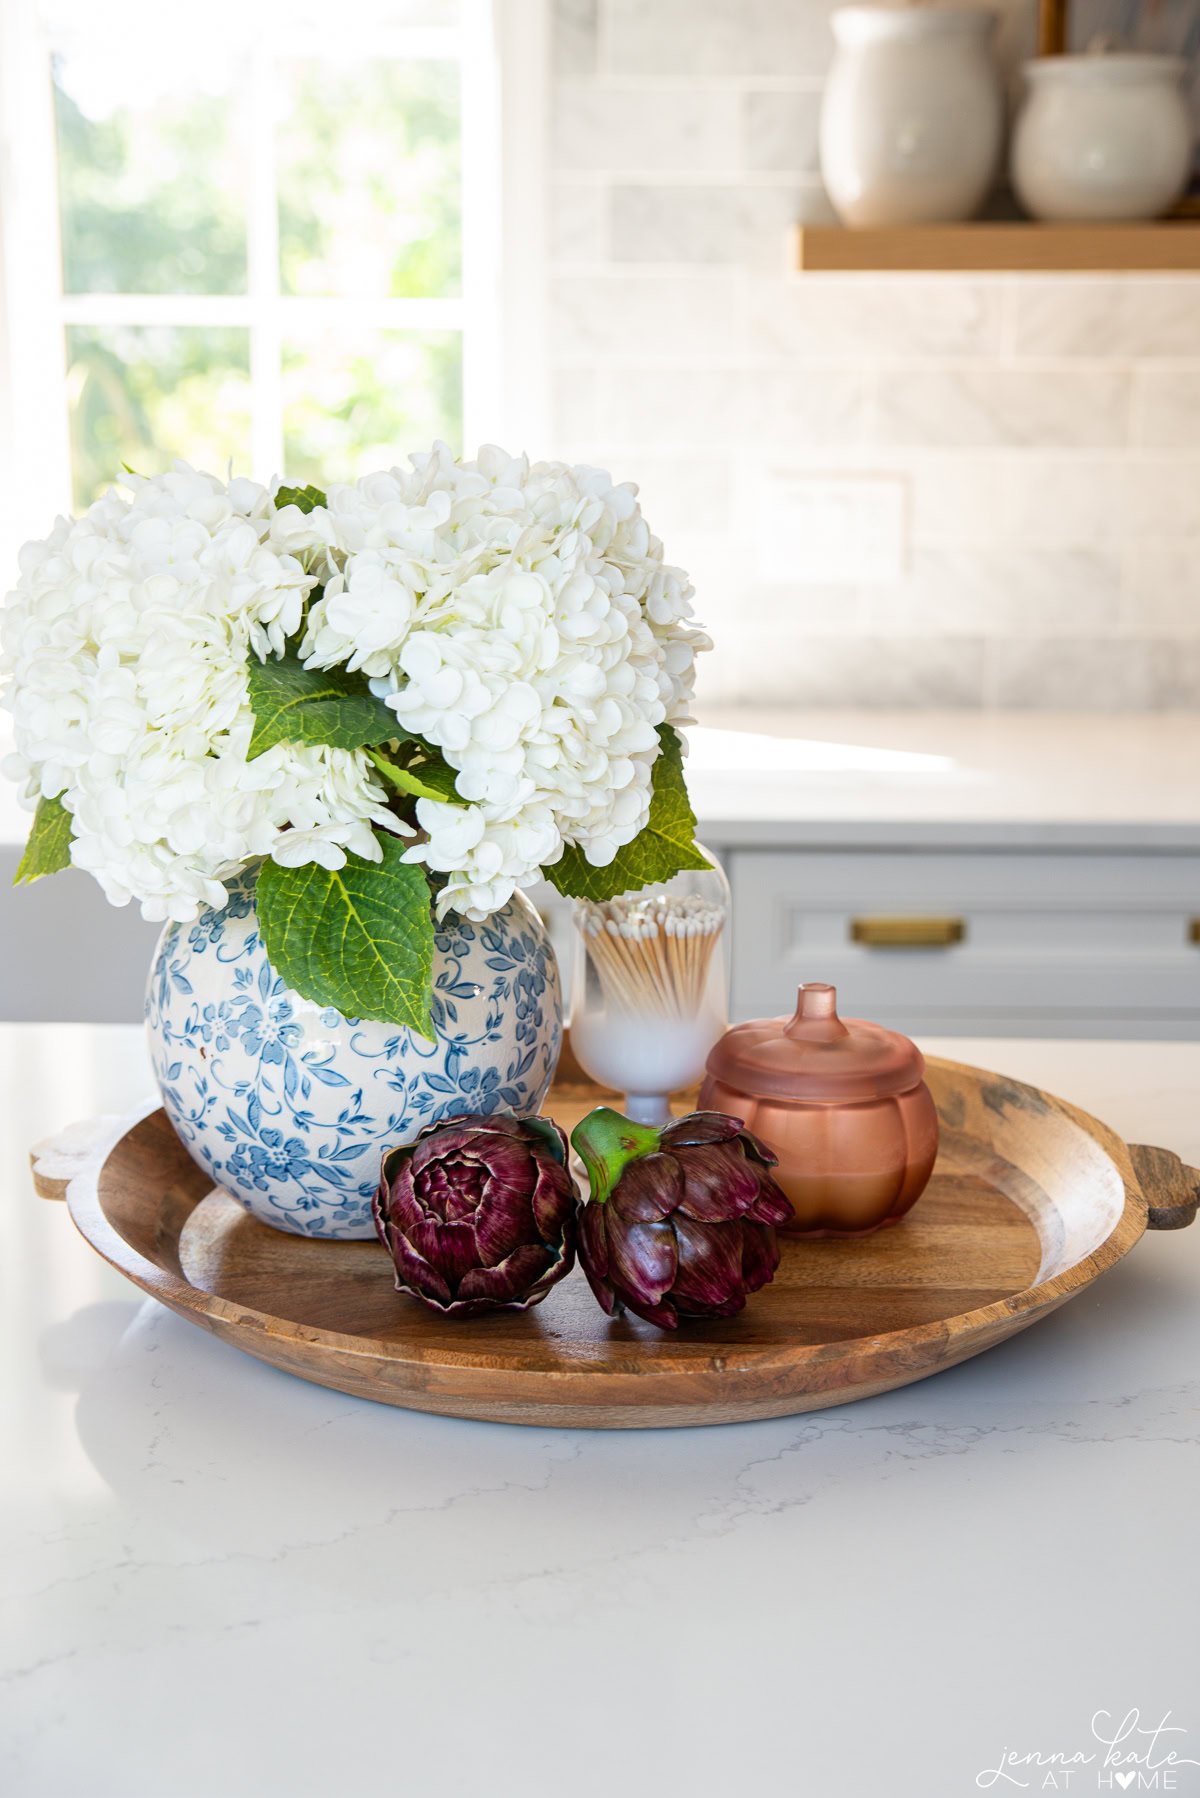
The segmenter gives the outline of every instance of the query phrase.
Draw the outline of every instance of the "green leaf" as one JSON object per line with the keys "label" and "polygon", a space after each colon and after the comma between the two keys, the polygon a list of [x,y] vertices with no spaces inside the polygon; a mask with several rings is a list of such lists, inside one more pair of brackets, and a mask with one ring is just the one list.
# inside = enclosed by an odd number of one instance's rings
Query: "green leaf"
{"label": "green leaf", "polygon": [[430,1012],[433,936],[430,891],[422,868],[404,862],[405,842],[381,835],[382,863],[372,863],[352,854],[339,872],[313,864],[289,869],[267,860],[258,879],[256,903],[263,944],[276,972],[305,999],[337,1009],[345,1017],[377,1020],[409,1028],[432,1041],[435,1037]]}
{"label": "green leaf", "polygon": [[372,749],[368,751],[371,760],[386,782],[396,791],[445,803],[467,804],[454,785],[455,771],[441,759],[421,759],[412,767],[403,767],[393,760]]}
{"label": "green leaf", "polygon": [[27,883],[62,870],[70,865],[71,818],[60,798],[47,798],[43,796],[39,800],[28,839],[13,881],[14,885]]}
{"label": "green leaf", "polygon": [[248,754],[251,760],[279,742],[285,742],[353,749],[406,737],[393,712],[370,692],[365,678],[339,669],[325,671],[306,668],[293,651],[281,658],[269,658],[263,663],[252,656],[248,663],[249,701],[256,719]]}
{"label": "green leaf", "polygon": [[563,895],[597,902],[665,881],[684,869],[705,870],[713,865],[694,843],[695,819],[684,783],[682,749],[676,732],[668,725],[658,729],[662,748],[653,768],[652,798],[647,824],[633,841],[620,849],[610,865],[598,869],[589,864],[580,848],[566,846],[559,861],[543,870],[547,878]]}
{"label": "green leaf", "polygon": [[281,486],[273,498],[276,509],[281,509],[288,505],[296,505],[303,513],[307,514],[317,507],[324,507],[326,503],[326,493],[312,485],[307,485],[303,487]]}

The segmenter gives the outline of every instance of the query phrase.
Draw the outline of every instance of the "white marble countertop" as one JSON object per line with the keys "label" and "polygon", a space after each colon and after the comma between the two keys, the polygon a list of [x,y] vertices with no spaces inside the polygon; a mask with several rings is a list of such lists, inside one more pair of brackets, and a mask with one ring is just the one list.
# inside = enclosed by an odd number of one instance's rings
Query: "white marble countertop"
{"label": "white marble countertop", "polygon": [[[139,1296],[75,1237],[64,1209],[32,1196],[26,1145],[80,1115],[126,1108],[147,1086],[140,1034],[124,1028],[7,1026],[0,1030],[0,1166],[3,1170],[2,1468],[0,1481],[0,1790],[17,1798],[342,1798],[442,1798],[463,1793],[591,1798],[658,1793],[967,1798],[1006,1752],[1103,1756],[1090,1724],[1097,1711],[1191,1731],[1116,1750],[1200,1756],[1196,1519],[1200,1488],[1200,1229],[1147,1237],[1121,1266],[1047,1320],[979,1359],[886,1397],[793,1420],[706,1430],[587,1434],[473,1424],[393,1411],[307,1385],[244,1357]],[[1165,1144],[1200,1166],[1200,1045],[956,1041],[928,1046],[1032,1079],[1098,1112],[1129,1138]],[[1068,1787],[1016,1766],[990,1789],[1104,1791],[1095,1762],[1079,1764]],[[1125,1788],[1200,1792],[1200,1766],[1175,1766],[1172,1783]]]}
{"label": "white marble countertop", "polygon": [[700,710],[700,724],[689,732],[688,784],[702,832],[719,845],[895,840],[910,846],[934,841],[1096,845],[1131,841],[1200,847],[1200,714],[1066,714]]}
{"label": "white marble countertop", "polygon": [[[699,707],[700,723],[689,732],[688,784],[701,826],[716,844],[784,844],[795,841],[886,840],[889,833],[907,844],[944,839],[1013,842],[1063,841],[1064,833],[1081,843],[1140,840],[1200,847],[1200,714],[1094,714],[719,709]],[[12,784],[0,778],[0,845],[23,844],[30,824]],[[0,753],[4,748],[5,719],[0,714]]]}

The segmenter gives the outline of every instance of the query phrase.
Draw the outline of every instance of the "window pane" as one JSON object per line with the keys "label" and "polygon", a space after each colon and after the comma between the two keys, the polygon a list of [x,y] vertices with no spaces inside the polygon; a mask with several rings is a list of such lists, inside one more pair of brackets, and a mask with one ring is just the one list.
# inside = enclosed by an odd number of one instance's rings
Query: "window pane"
{"label": "window pane", "polygon": [[203,328],[70,327],[66,333],[74,498],[77,507],[84,507],[121,476],[123,463],[146,475],[163,471],[179,456],[210,472],[223,473],[231,458],[236,472],[250,473],[251,431],[248,333],[244,330]]}
{"label": "window pane", "polygon": [[[53,58],[64,284],[67,293],[233,293],[246,291],[246,164],[227,65],[167,54],[151,40],[137,55],[137,38],[130,34],[118,50],[84,44],[75,52]],[[181,59],[189,74],[178,73]]]}
{"label": "window pane", "polygon": [[[336,16],[337,23],[344,19],[361,35],[373,31],[393,31],[405,28],[452,28],[460,24],[460,0],[344,0]],[[289,29],[330,33],[331,27],[329,0],[288,0],[287,15]]]}
{"label": "window pane", "polygon": [[461,290],[459,74],[452,62],[402,62],[381,60],[370,63],[289,62],[279,68],[282,115],[277,138],[281,284],[285,293],[300,295],[342,295],[360,298],[452,296]]}
{"label": "window pane", "polygon": [[294,482],[344,480],[403,461],[411,451],[426,449],[440,436],[456,450],[461,449],[461,336],[457,333],[384,332],[329,333],[285,345],[283,375],[286,478]]}

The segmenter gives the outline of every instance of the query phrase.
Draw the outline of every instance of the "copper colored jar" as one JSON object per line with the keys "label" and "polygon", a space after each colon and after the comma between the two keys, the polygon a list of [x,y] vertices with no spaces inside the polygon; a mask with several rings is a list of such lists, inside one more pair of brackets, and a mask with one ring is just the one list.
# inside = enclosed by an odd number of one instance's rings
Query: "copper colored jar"
{"label": "copper colored jar", "polygon": [[872,1022],[838,1018],[834,987],[816,983],[800,986],[795,1016],[752,1021],[729,1029],[710,1053],[699,1105],[739,1117],[780,1159],[774,1175],[796,1209],[793,1234],[846,1236],[870,1231],[902,1217],[922,1193],[933,1170],[938,1144],[938,1118],[924,1078],[924,1057],[909,1039]]}

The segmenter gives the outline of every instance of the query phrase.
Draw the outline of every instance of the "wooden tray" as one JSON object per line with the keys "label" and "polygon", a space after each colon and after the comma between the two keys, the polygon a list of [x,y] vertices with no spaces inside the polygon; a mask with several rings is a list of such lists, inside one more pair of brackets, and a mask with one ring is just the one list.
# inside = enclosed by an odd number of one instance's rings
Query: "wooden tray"
{"label": "wooden tray", "polygon": [[[65,1198],[77,1228],[100,1254],[146,1292],[213,1333],[281,1369],[350,1394],[435,1413],[542,1426],[629,1427],[711,1424],[799,1413],[861,1398],[923,1378],[999,1343],[1072,1297],[1132,1249],[1146,1227],[1175,1228],[1191,1222],[1200,1196],[1200,1176],[1161,1149],[1130,1148],[1102,1124],[1043,1091],[967,1066],[931,1059],[927,1072],[942,1122],[942,1147],[931,1187],[901,1224],[858,1241],[787,1241],[779,1274],[739,1318],[663,1334],[635,1319],[608,1320],[577,1270],[532,1311],[449,1323],[393,1290],[390,1263],[378,1245],[324,1243],[278,1233],[252,1219],[189,1158],[161,1110],[70,1132],[34,1152],[35,1185],[43,1197]],[[553,1089],[547,1108],[566,1129],[608,1094],[568,1081]]]}

